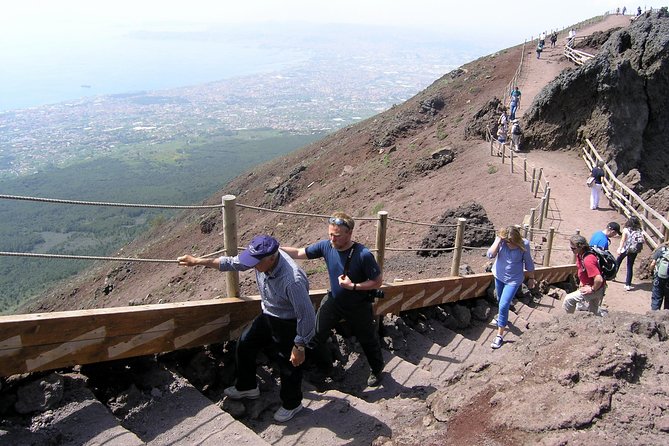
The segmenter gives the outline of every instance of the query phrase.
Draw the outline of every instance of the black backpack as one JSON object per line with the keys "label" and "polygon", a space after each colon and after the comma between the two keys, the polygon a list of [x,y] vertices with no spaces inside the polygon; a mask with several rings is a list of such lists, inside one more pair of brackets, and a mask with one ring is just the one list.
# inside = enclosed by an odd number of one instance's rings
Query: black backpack
{"label": "black backpack", "polygon": [[584,255],[592,254],[596,255],[601,273],[602,277],[606,280],[612,280],[616,277],[617,269],[616,259],[610,251],[602,249],[596,246],[591,246],[587,252]]}

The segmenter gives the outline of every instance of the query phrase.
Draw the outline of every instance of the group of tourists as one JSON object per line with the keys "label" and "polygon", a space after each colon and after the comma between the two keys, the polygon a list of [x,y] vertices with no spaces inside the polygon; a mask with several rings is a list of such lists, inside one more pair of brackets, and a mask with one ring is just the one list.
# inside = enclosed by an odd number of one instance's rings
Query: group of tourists
{"label": "group of tourists", "polygon": [[[521,92],[515,85],[509,95],[509,112],[507,115],[507,107],[501,106],[499,109],[500,116],[497,120],[497,130],[496,134],[497,140],[500,144],[500,147],[505,144],[510,140],[511,142],[511,149],[515,152],[521,151],[522,135],[522,131],[519,120],[516,116],[516,114],[520,106]],[[498,154],[501,155],[501,148]]]}
{"label": "group of tourists", "polygon": [[[627,220],[622,231],[618,222],[611,222],[602,230],[594,233],[589,242],[582,235],[573,235],[570,239],[570,248],[576,257],[578,287],[574,292],[567,294],[563,302],[563,310],[568,313],[573,313],[577,310],[588,311],[596,315],[602,315],[601,306],[607,286],[607,276],[611,281],[626,258],[625,290],[629,292],[632,288],[633,265],[636,258],[643,248],[644,237],[640,222],[635,215]],[[525,280],[525,271],[528,272],[527,286],[532,289],[536,284],[534,273],[535,268],[531,255],[529,241],[521,236],[519,226],[510,226],[500,230],[486,255],[491,259],[495,259],[492,269],[498,303],[498,315],[492,320],[497,326],[497,334],[490,346],[494,349],[500,348],[503,344],[508,322],[509,306],[518,289]],[[669,243],[663,243],[653,252],[650,267],[653,271],[653,282],[651,296],[651,310],[669,309]],[[616,258],[608,251],[611,243],[611,237],[621,237]]]}
{"label": "group of tourists", "polygon": [[[237,365],[235,385],[224,389],[224,394],[231,399],[258,399],[260,392],[256,377],[256,357],[261,350],[270,347],[275,351],[281,381],[280,396],[282,406],[273,414],[276,422],[285,422],[291,419],[302,409],[302,366],[309,354],[324,373],[329,373],[333,366],[333,358],[326,344],[336,324],[345,319],[364,350],[371,370],[366,384],[371,387],[380,386],[384,364],[372,304],[383,279],[381,270],[370,249],[352,239],[355,222],[349,215],[337,211],[328,220],[328,238],[303,248],[281,246],[275,238],[264,234],[254,237],[246,249],[238,256],[223,256],[216,258],[196,257],[187,254],[177,259],[180,265],[209,267],[224,271],[242,271],[254,269],[261,298],[261,312],[243,332],[238,340],[236,352]],[[294,259],[310,259],[324,258],[329,277],[330,289],[316,312],[309,296],[309,285],[306,273],[295,263]]]}

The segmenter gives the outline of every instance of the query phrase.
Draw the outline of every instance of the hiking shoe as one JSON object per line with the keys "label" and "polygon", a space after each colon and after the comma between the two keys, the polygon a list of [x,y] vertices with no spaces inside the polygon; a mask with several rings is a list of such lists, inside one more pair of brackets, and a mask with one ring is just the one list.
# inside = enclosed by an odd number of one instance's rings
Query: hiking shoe
{"label": "hiking shoe", "polygon": [[277,410],[274,415],[274,420],[282,423],[290,420],[299,412],[303,409],[303,405],[299,404],[298,406],[293,409],[286,409],[282,407]]}
{"label": "hiking shoe", "polygon": [[252,399],[257,399],[260,394],[259,387],[257,386],[253,389],[242,391],[238,390],[235,386],[232,386],[224,389],[224,394],[233,400],[237,400],[245,398]]}
{"label": "hiking shoe", "polygon": [[367,381],[367,385],[370,387],[378,387],[381,383],[382,378],[381,373],[377,374],[373,372],[371,372],[369,376]]}
{"label": "hiking shoe", "polygon": [[497,335],[491,344],[491,348],[496,349],[500,348],[502,345],[504,341],[503,342],[503,337],[499,335]]}

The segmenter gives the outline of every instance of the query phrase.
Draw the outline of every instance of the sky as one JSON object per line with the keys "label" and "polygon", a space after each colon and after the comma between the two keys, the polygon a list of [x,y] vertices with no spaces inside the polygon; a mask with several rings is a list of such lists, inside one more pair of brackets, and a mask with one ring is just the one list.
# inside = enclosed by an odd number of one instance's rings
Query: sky
{"label": "sky", "polygon": [[[509,40],[514,44],[536,35],[543,29],[563,28],[593,16],[622,7],[623,3],[607,0],[562,0],[555,2],[522,1],[506,2],[495,0],[471,0],[464,2],[441,0],[350,0],[323,1],[305,0],[247,0],[238,2],[215,0],[106,0],[22,0],[4,2],[0,16],[0,42],[18,33],[39,39],[57,34],[65,37],[107,29],[142,28],[156,29],[180,27],[195,29],[216,23],[235,23],[296,20],[317,23],[328,22],[419,27],[479,38],[493,38],[505,45]],[[669,0],[627,4],[628,10],[669,4]]]}
{"label": "sky", "polygon": [[[103,63],[115,64],[125,52],[140,51],[139,45],[129,49],[127,36],[144,31],[155,32],[194,33],[225,29],[226,24],[301,22],[312,24],[351,24],[369,26],[403,27],[418,35],[426,31],[439,33],[447,48],[451,37],[452,48],[460,41],[478,48],[486,54],[518,44],[536,37],[541,31],[565,28],[594,16],[613,11],[623,5],[610,0],[562,0],[552,3],[522,0],[509,3],[497,0],[472,0],[460,2],[445,0],[345,0],[319,1],[309,0],[162,0],[23,0],[4,2],[0,12],[0,110],[58,101],[56,87],[71,79],[68,87],[81,92],[81,85],[94,84],[101,87],[99,71],[106,73],[112,83],[118,74],[107,71]],[[158,70],[162,80],[170,66],[159,67],[156,61],[131,59],[129,55],[124,67],[117,63],[114,67],[128,76],[135,76],[131,69],[152,68]],[[669,0],[627,5],[628,11],[635,10],[636,6],[657,8]],[[194,51],[188,54],[204,63],[208,62]],[[173,59],[170,65],[179,64],[186,64]],[[194,77],[191,82],[202,81]],[[122,48],[118,42],[125,42]]]}

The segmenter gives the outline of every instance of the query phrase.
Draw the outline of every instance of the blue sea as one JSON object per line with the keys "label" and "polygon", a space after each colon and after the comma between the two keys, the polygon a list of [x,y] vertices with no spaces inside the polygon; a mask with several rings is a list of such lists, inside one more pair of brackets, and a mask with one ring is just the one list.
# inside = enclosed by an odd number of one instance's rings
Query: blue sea
{"label": "blue sea", "polygon": [[57,41],[40,48],[21,47],[3,48],[3,67],[0,71],[0,111],[19,109],[72,100],[88,96],[124,93],[148,90],[159,90],[205,83],[243,75],[250,75],[284,69],[302,63],[308,59],[308,51],[272,45],[261,45],[257,43],[229,42],[218,39],[145,38],[128,35],[102,41]]}

